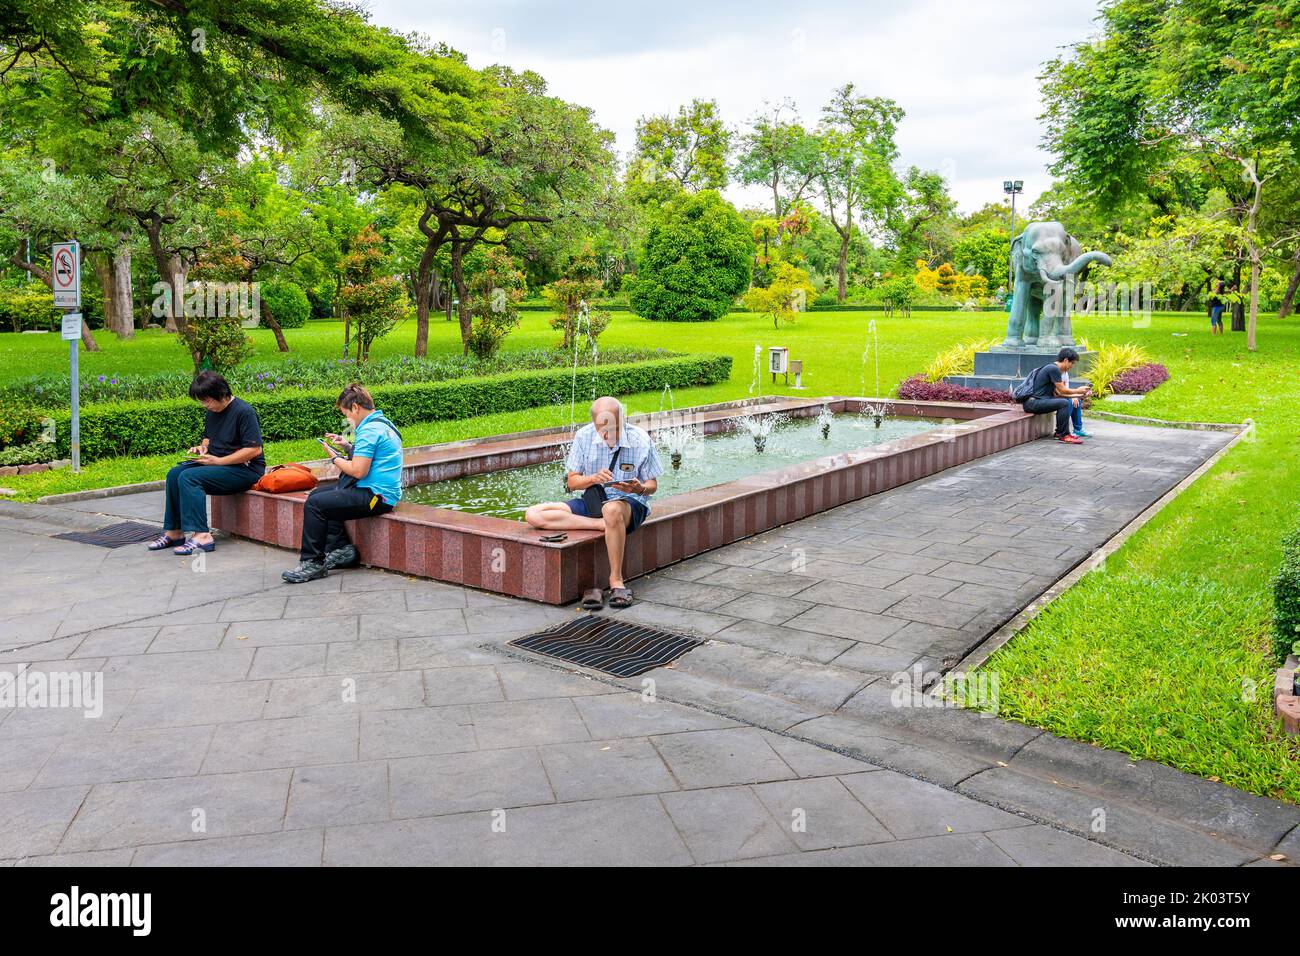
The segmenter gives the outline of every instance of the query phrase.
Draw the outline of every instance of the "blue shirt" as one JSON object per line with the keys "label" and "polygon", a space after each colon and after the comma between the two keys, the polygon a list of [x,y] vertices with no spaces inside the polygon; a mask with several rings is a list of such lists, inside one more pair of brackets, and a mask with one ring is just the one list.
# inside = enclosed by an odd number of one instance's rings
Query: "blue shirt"
{"label": "blue shirt", "polygon": [[396,505],[401,497],[401,482],[403,457],[400,438],[395,430],[383,417],[381,410],[371,412],[355,429],[353,458],[366,457],[371,459],[370,469],[366,475],[358,480],[358,487],[366,488],[379,495],[388,505]]}
{"label": "blue shirt", "polygon": [[[663,468],[654,446],[645,430],[633,425],[623,425],[618,445],[618,458],[613,471],[615,480],[624,481],[635,478],[644,482],[656,478],[663,473]],[[594,424],[587,424],[576,432],[566,463],[566,472],[576,472],[586,477],[609,467],[614,451],[598,433]],[[610,486],[605,486],[606,497],[612,500],[624,499],[635,500],[649,509],[648,496],[631,494]]]}

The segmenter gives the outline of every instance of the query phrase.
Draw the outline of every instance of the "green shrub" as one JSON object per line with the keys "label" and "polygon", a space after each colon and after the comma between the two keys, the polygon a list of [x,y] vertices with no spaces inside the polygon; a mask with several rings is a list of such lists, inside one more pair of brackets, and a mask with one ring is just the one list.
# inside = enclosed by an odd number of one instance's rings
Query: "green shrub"
{"label": "green shrub", "polygon": [[312,307],[307,296],[300,287],[290,281],[272,280],[261,284],[260,289],[261,300],[282,329],[292,329],[304,327],[312,313]]}
{"label": "green shrub", "polygon": [[54,461],[56,452],[54,443],[42,441],[36,441],[25,444],[8,447],[0,450],[0,467],[28,465]]}
{"label": "green shrub", "polygon": [[[572,369],[555,368],[514,372],[494,376],[402,385],[381,385],[370,389],[377,403],[397,425],[455,419],[564,403],[571,394]],[[203,424],[203,406],[186,398],[172,401],[130,402],[83,406],[81,413],[81,455],[83,462],[112,457],[178,453],[196,442]],[[707,354],[579,370],[579,392],[621,395],[689,386],[716,384],[730,378],[732,358]],[[336,388],[243,395],[258,412],[265,441],[300,439],[339,430],[341,417],[334,407]],[[67,457],[69,412],[65,409],[50,413],[56,424],[56,443],[60,457]]]}
{"label": "green shrub", "polygon": [[662,219],[650,227],[634,281],[629,280],[631,305],[638,314],[655,321],[715,321],[732,309],[736,299],[750,284],[754,245],[749,226],[729,203],[716,192],[709,190],[685,197],[667,209]]}
{"label": "green shrub", "polygon": [[42,283],[33,281],[28,283],[0,285],[0,321],[14,332],[29,330],[53,330],[59,328],[60,314],[54,309],[51,290]]}
{"label": "green shrub", "polygon": [[19,407],[11,403],[0,403],[0,449],[25,444],[35,439],[40,429],[40,415],[32,409]]}
{"label": "green shrub", "polygon": [[1300,638],[1300,529],[1295,529],[1283,538],[1283,559],[1273,581],[1274,604],[1273,651],[1278,662],[1283,661]]}
{"label": "green shrub", "polygon": [[193,317],[188,320],[188,335],[178,337],[177,341],[187,352],[196,353],[200,367],[224,373],[232,370],[255,352],[252,341],[245,333],[237,316],[215,316],[211,317]]}
{"label": "green shrub", "polygon": [[[353,359],[289,359],[276,363],[247,363],[223,373],[234,390],[247,398],[249,392],[273,392],[291,389],[338,389],[355,380],[368,386],[406,384],[541,368],[572,368],[576,354],[541,348],[501,352],[486,360],[456,354],[419,358],[404,356],[358,362]],[[108,402],[166,400],[184,397],[194,374],[188,370],[171,372],[82,374],[80,386],[81,402],[86,405]],[[50,373],[0,386],[0,423],[4,420],[3,406],[7,404],[37,408],[67,403],[70,386],[69,373]],[[597,357],[602,364],[619,364],[674,357],[682,354],[660,349],[619,346],[603,350]],[[576,356],[580,365],[590,364],[590,351],[579,351]],[[0,425],[0,440],[5,433]]]}

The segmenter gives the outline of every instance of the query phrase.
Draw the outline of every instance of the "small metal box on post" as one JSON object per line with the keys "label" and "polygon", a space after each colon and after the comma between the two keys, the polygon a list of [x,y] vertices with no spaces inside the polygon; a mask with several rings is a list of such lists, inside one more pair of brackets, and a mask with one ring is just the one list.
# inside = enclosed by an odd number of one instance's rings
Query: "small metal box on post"
{"label": "small metal box on post", "polygon": [[70,428],[70,448],[73,473],[80,472],[79,376],[79,346],[83,318],[81,312],[80,251],[78,241],[53,243],[51,253],[51,286],[53,294],[53,304],[56,309],[66,310],[61,322],[61,338],[70,344],[71,411]]}
{"label": "small metal box on post", "polygon": [[783,374],[785,378],[785,384],[789,385],[789,349],[785,347],[769,347],[769,366],[773,384],[778,374]]}

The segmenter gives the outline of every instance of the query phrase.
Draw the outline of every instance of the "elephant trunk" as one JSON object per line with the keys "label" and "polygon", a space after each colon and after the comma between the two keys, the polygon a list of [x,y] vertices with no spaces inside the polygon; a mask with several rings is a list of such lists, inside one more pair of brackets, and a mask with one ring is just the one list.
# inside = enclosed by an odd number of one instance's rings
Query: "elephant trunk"
{"label": "elephant trunk", "polygon": [[1068,264],[1063,264],[1059,262],[1054,266],[1043,268],[1042,273],[1045,279],[1052,281],[1062,281],[1065,277],[1076,275],[1094,262],[1107,266],[1111,265],[1112,259],[1106,254],[1099,251],[1091,251],[1081,255]]}

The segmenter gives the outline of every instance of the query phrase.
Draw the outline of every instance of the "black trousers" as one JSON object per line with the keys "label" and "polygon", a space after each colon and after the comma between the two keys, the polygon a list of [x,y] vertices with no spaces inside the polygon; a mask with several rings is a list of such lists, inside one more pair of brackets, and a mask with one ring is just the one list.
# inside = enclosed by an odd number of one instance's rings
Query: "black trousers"
{"label": "black trousers", "polygon": [[317,488],[310,493],[305,503],[300,559],[320,561],[330,552],[351,543],[343,521],[383,515],[391,511],[393,507],[369,489],[354,485],[347,487]]}
{"label": "black trousers", "polygon": [[1070,430],[1072,401],[1068,398],[1055,397],[1051,398],[1043,398],[1033,397],[1026,400],[1024,404],[1025,410],[1031,413],[1055,412],[1056,418],[1055,433],[1057,437],[1069,434]]}

